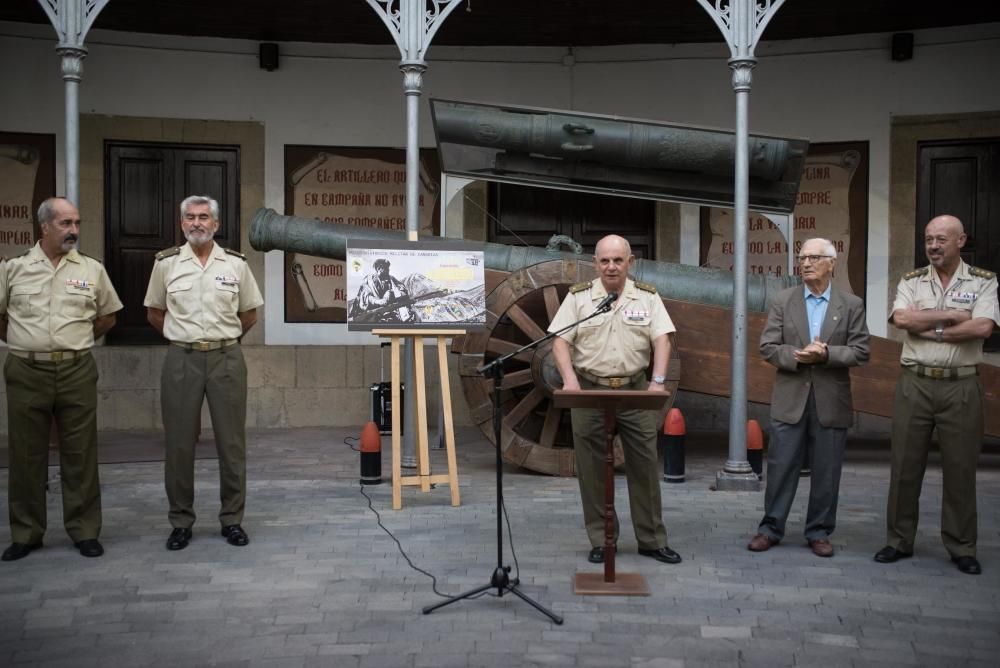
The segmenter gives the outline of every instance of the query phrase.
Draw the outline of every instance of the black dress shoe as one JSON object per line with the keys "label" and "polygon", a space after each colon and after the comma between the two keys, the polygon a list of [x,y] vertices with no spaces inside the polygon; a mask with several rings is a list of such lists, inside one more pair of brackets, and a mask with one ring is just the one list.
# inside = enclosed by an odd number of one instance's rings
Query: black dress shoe
{"label": "black dress shoe", "polygon": [[239,524],[234,524],[222,528],[221,535],[226,538],[228,543],[235,546],[246,546],[249,542],[249,538],[247,534]]}
{"label": "black dress shoe", "polygon": [[13,561],[18,560],[26,556],[31,552],[44,546],[41,541],[33,544],[27,544],[14,542],[5,550],[0,558],[3,561]]}
{"label": "black dress shoe", "polygon": [[101,557],[104,553],[104,548],[97,539],[88,539],[75,543],[75,546],[79,551],[82,556],[89,557]]}
{"label": "black dress shoe", "polygon": [[680,563],[682,560],[680,555],[665,545],[664,547],[652,550],[639,548],[638,552],[641,555],[650,557],[664,563],[673,564]]}
{"label": "black dress shoe", "polygon": [[982,573],[981,565],[975,557],[967,556],[962,556],[960,557],[952,557],[952,561],[956,564],[959,570],[963,573],[977,575]]}
{"label": "black dress shoe", "polygon": [[174,551],[183,549],[187,547],[192,537],[192,531],[188,528],[175,528],[171,533],[166,543],[167,549]]}
{"label": "black dress shoe", "polygon": [[890,546],[885,546],[874,555],[874,561],[881,563],[893,563],[901,559],[912,557],[912,552],[904,552]]}
{"label": "black dress shoe", "polygon": [[591,563],[603,563],[604,559],[604,546],[599,546],[591,549],[588,555],[587,560]]}

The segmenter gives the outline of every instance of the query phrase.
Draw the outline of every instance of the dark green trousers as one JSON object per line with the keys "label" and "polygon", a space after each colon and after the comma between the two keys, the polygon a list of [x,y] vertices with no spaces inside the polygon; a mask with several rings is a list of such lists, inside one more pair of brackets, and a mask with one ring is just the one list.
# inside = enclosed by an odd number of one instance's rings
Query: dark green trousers
{"label": "dark green trousers", "polygon": [[169,521],[174,528],[189,528],[195,523],[194,500],[194,473],[195,447],[199,429],[203,400],[207,397],[213,428],[219,464],[221,508],[219,518],[222,527],[241,523],[244,514],[246,490],[246,452],[245,429],[247,397],[247,372],[240,345],[236,345],[204,352],[169,345],[161,375],[161,405],[166,441],[165,485],[169,503]]}
{"label": "dark green trousers", "polygon": [[64,527],[73,542],[98,538],[102,527],[100,490],[97,455],[97,389],[98,371],[93,357],[89,352],[75,359],[58,362],[30,361],[8,353],[4,367],[7,388],[9,473],[8,503],[12,542],[31,544],[41,541],[47,527],[46,496],[50,431],[53,417],[56,421],[59,437],[59,453]]}
{"label": "dark green trousers", "polygon": [[[624,410],[617,413],[616,422],[623,448],[632,522],[639,549],[656,549],[667,545],[667,533],[662,520],[662,507],[657,454],[657,433],[653,410]],[[603,546],[605,541],[604,507],[606,445],[604,431],[604,411],[597,409],[571,409],[577,479],[580,488],[586,531],[592,547]],[[620,389],[645,390],[648,386],[648,381],[643,380]],[[608,389],[579,378],[581,389]],[[619,533],[619,523],[617,515],[613,518],[615,542]]]}
{"label": "dark green trousers", "polygon": [[971,376],[956,380],[937,380],[918,376],[904,369],[896,387],[893,409],[890,488],[887,507],[887,545],[905,552],[913,552],[919,514],[919,499],[933,431],[936,427],[940,449],[943,479],[943,493],[941,515],[941,535],[945,548],[953,557],[976,556],[977,533],[976,470],[983,439],[982,389],[979,376]]}

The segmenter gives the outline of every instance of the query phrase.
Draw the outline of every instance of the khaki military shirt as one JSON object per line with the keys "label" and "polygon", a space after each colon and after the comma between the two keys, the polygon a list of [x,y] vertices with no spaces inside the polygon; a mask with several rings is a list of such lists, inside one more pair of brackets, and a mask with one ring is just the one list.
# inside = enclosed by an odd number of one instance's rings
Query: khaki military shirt
{"label": "khaki military shirt", "polygon": [[60,259],[55,268],[37,243],[29,251],[0,264],[0,314],[6,315],[8,320],[7,342],[11,349],[34,352],[45,352],[88,349],[94,345],[93,324],[94,319],[120,311],[123,306],[102,264],[74,249]]}
{"label": "khaki military shirt", "polygon": [[[634,375],[648,368],[653,341],[661,335],[674,332],[675,328],[655,288],[628,279],[620,297],[615,302],[611,311],[591,319],[570,330],[559,335],[572,346],[572,361],[575,368],[602,377],[621,377]],[[574,286],[561,305],[548,330],[554,332],[593,313],[607,293],[599,278],[591,281],[590,286],[576,291]]]}
{"label": "khaki military shirt", "polygon": [[[997,293],[997,279],[994,273],[971,267],[961,260],[959,266],[946,289],[943,288],[937,272],[930,266],[910,272],[900,280],[891,313],[914,305],[921,310],[935,310],[954,309],[970,311],[972,318],[988,318],[1000,325],[1000,310]],[[980,364],[983,359],[982,350],[984,341],[980,339],[960,343],[938,342],[907,334],[903,342],[901,361],[903,367],[918,364],[935,367],[955,367]]]}
{"label": "khaki military shirt", "polygon": [[189,243],[178,249],[171,249],[157,254],[144,302],[144,306],[165,310],[164,336],[171,341],[188,343],[237,339],[243,334],[238,314],[262,306],[263,300],[253,275],[245,259],[214,244],[209,258],[204,267],[195,255]]}

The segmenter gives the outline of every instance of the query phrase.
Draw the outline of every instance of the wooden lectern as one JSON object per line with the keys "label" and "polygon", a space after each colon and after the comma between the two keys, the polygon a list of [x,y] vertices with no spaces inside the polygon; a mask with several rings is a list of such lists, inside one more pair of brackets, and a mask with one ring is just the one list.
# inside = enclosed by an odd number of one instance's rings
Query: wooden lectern
{"label": "wooden lectern", "polygon": [[574,593],[582,595],[626,595],[649,596],[649,590],[644,577],[639,573],[615,573],[614,504],[614,441],[617,411],[621,409],[637,409],[660,410],[667,402],[671,393],[667,391],[658,392],[623,390],[585,390],[575,391],[555,390],[554,395],[554,406],[561,408],[604,409],[604,426],[606,446],[605,489],[605,524],[604,569],[603,576],[599,573],[576,573],[574,580]]}

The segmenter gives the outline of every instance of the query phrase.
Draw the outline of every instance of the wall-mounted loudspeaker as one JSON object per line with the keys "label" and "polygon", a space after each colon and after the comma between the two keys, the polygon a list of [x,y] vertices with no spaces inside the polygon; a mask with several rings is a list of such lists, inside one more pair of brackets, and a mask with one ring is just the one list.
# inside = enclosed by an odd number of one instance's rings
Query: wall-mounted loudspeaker
{"label": "wall-mounted loudspeaker", "polygon": [[279,68],[279,52],[277,43],[260,43],[259,48],[259,64],[260,68],[269,71],[273,71]]}
{"label": "wall-mounted loudspeaker", "polygon": [[907,61],[913,58],[914,34],[908,33],[896,33],[892,35],[891,54],[892,61]]}

